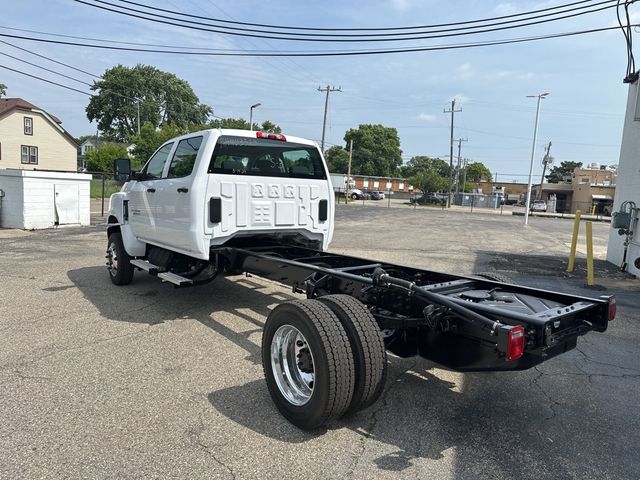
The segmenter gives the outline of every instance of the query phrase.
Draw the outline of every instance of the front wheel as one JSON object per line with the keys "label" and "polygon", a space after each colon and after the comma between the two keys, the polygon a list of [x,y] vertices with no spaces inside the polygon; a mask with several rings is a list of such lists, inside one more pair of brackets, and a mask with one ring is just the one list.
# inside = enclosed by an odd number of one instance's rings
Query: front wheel
{"label": "front wheel", "polygon": [[116,285],[126,285],[132,282],[134,271],[134,267],[130,262],[131,258],[127,253],[123,244],[121,233],[117,232],[109,235],[106,258],[107,258],[107,266],[112,283]]}
{"label": "front wheel", "polygon": [[265,324],[262,345],[263,368],[269,392],[276,406],[283,416],[300,428],[307,430],[320,427],[330,420],[340,418],[350,405],[354,391],[355,380],[353,355],[347,334],[340,321],[328,307],[316,300],[290,301],[278,306],[271,312]]}
{"label": "front wheel", "polygon": [[354,193],[350,195],[351,199],[356,200],[358,199],[358,195]]}

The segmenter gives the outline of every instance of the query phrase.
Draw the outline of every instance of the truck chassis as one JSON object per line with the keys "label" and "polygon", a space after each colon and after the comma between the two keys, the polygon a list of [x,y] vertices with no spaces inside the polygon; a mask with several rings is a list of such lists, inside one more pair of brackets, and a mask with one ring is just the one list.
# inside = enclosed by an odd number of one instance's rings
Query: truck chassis
{"label": "truck chassis", "polygon": [[[127,269],[144,270],[177,287],[187,287],[209,282],[219,275],[254,275],[283,284],[306,296],[306,300],[287,302],[276,307],[266,320],[262,346],[265,375],[271,396],[281,413],[294,424],[304,429],[318,428],[330,420],[372,405],[381,394],[386,376],[386,350],[401,357],[418,355],[457,371],[502,371],[527,369],[575,347],[578,337],[592,331],[603,332],[615,315],[615,297],[587,298],[515,285],[497,275],[488,273],[472,277],[460,276],[326,252],[298,245],[251,238],[239,239],[220,247],[211,247],[210,262],[199,261],[200,267],[190,266],[194,276],[173,272],[176,258],[184,256],[151,246],[145,258],[129,258],[124,249],[118,250],[118,225],[111,224],[107,263],[112,277]],[[184,264],[189,258],[177,258]]]}

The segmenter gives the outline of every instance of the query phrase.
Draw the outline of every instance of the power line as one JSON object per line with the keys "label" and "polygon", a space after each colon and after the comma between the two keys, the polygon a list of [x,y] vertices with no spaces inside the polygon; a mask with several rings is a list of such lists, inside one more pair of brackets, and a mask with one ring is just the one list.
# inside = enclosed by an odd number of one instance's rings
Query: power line
{"label": "power line", "polygon": [[87,92],[82,91],[75,88],[71,87],[40,77],[24,72],[8,67],[4,65],[0,65],[0,67],[13,72],[33,78],[44,82],[48,83],[70,90],[92,97],[93,95]]}
{"label": "power line", "polygon": [[36,64],[20,58],[6,53],[1,51],[0,54],[18,61],[40,69],[63,77],[76,82],[81,83],[90,87],[93,85],[87,82],[86,82],[56,71]]}
{"label": "power line", "polygon": [[547,12],[568,7],[591,2],[593,0],[582,0],[547,8],[488,18],[448,23],[425,25],[390,27],[338,28],[316,27],[308,27],[254,23],[227,20],[190,14],[174,11],[127,0],[116,0],[121,3],[125,3],[176,15],[212,21],[224,24],[229,24],[289,30],[312,31],[331,31],[335,32],[350,31],[381,31],[404,30],[411,30],[432,28],[465,25],[476,23],[483,23],[491,21],[513,18]]}
{"label": "power line", "polygon": [[[514,44],[597,33],[619,29],[619,26],[613,26],[552,34],[496,40],[455,44],[448,44],[432,46],[422,46],[407,48],[356,50],[295,51],[278,51],[274,52],[257,50],[253,51],[224,50],[215,52],[203,51],[146,49],[131,47],[121,47],[110,45],[100,45],[38,38],[20,35],[0,33],[0,37],[12,38],[44,43],[113,50],[150,53],[210,56],[261,57],[321,57],[344,56],[357,56],[391,54],[411,53],[462,49]],[[633,24],[632,27],[640,26],[640,24]],[[175,49],[185,48],[179,46]]]}
{"label": "power line", "polygon": [[[213,26],[197,22],[191,21],[187,24],[177,23],[174,18],[165,15],[155,14],[121,6],[114,6],[102,0],[92,0],[94,4],[84,0],[73,0],[78,3],[125,16],[188,29],[235,36],[287,41],[308,42],[379,42],[402,41],[444,38],[505,30],[541,24],[575,17],[617,7],[616,0],[608,0],[589,6],[579,8],[585,9],[604,4],[608,4],[595,9],[581,11],[555,18],[531,21],[517,25],[508,25],[499,27],[453,33],[406,36],[402,38],[325,38],[291,37],[291,35],[305,35],[299,34],[277,32],[273,34],[269,32],[254,33],[220,30],[220,28],[231,28],[225,27],[210,28]],[[116,8],[99,5],[105,3]],[[525,21],[536,19],[535,16]],[[207,25],[199,26],[193,24]]]}

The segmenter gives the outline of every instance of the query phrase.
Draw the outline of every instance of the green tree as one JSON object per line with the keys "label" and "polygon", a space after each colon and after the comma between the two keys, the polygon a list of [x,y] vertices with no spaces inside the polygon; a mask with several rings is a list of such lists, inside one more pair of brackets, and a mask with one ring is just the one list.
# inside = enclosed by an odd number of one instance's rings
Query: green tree
{"label": "green tree", "polygon": [[[220,128],[233,129],[250,130],[249,122],[244,119],[240,118],[226,118],[222,119],[215,119],[208,123],[208,128]],[[259,130],[258,124],[254,123],[254,130]]]}
{"label": "green tree", "polygon": [[407,163],[400,168],[401,173],[403,177],[408,178],[417,175],[418,173],[427,171],[436,173],[444,178],[448,178],[451,170],[448,163],[443,160],[426,156],[414,156]]}
{"label": "green tree", "polygon": [[329,148],[325,153],[325,157],[330,172],[335,173],[347,173],[348,169],[348,159],[349,155],[347,151],[343,148],[337,145]]}
{"label": "green tree", "polygon": [[392,176],[399,174],[399,168],[402,163],[400,140],[396,129],[380,125],[362,124],[356,129],[351,129],[347,131],[344,138],[347,145],[353,140],[352,169],[353,174],[367,175]]}
{"label": "green tree", "polygon": [[481,162],[473,162],[468,165],[466,171],[466,177],[468,181],[473,182],[478,182],[483,181],[492,182],[492,175],[489,169]]}
{"label": "green tree", "polygon": [[162,71],[150,65],[139,64],[131,68],[119,65],[105,71],[101,80],[94,83],[90,90],[99,92],[91,98],[86,109],[87,117],[90,121],[97,121],[99,130],[114,137],[119,141],[125,142],[137,132],[137,117],[139,104],[140,118],[141,123],[149,122],[155,127],[168,124],[174,124],[184,128],[191,124],[205,124],[213,110],[208,106],[200,103],[188,82],[171,73]]}
{"label": "green tree", "polygon": [[7,86],[4,84],[0,83],[0,98],[1,98],[6,95]]}
{"label": "green tree", "polygon": [[439,175],[436,171],[423,170],[409,178],[409,182],[415,187],[426,193],[437,192],[446,189],[448,186],[448,179]]}
{"label": "green tree", "polygon": [[262,123],[261,130],[265,132],[277,133],[281,133],[281,128],[276,124],[268,120],[267,120]]}
{"label": "green tree", "polygon": [[[159,129],[156,129],[152,123],[146,123],[142,126],[140,135],[135,135],[130,139],[135,145],[132,154],[139,165],[143,165],[151,156],[163,143],[172,138],[187,133],[184,129],[172,124],[164,125]],[[201,129],[196,127],[194,131]]]}
{"label": "green tree", "polygon": [[128,154],[125,145],[110,143],[105,143],[98,148],[90,151],[87,154],[86,167],[89,172],[113,172],[113,161],[119,158],[128,158]]}
{"label": "green tree", "polygon": [[570,176],[574,172],[575,168],[582,167],[583,163],[581,162],[567,161],[563,161],[560,165],[552,167],[546,177],[548,183],[562,183],[565,177]]}

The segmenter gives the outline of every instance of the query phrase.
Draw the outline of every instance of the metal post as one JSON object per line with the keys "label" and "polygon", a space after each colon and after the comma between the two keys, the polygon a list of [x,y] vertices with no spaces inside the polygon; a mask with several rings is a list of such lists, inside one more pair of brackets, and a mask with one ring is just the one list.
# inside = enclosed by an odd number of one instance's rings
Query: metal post
{"label": "metal post", "polygon": [[568,263],[567,272],[573,272],[574,268],[576,250],[577,246],[577,237],[578,239],[581,211],[576,209],[574,224],[570,254]]}
{"label": "metal post", "polygon": [[141,100],[137,99],[137,133],[139,137],[141,132],[140,127],[140,101]]}
{"label": "metal post", "polygon": [[250,131],[253,131],[253,127],[252,118],[253,109],[258,107],[261,106],[261,103],[257,103],[251,106],[250,107],[250,119],[249,121]]}
{"label": "metal post", "polygon": [[528,185],[525,208],[525,217],[524,224],[528,225],[529,212],[531,199],[532,179],[534,161],[535,155],[537,135],[540,107],[541,100],[546,97],[549,93],[544,93],[539,95],[533,96],[527,96],[527,98],[537,98],[536,117],[535,116],[534,132],[532,146],[532,151],[530,163],[530,167],[528,179]]}
{"label": "metal post", "polygon": [[102,182],[101,209],[101,216],[104,217],[104,209],[105,189],[105,175],[103,172],[102,177]]}
{"label": "metal post", "polygon": [[586,233],[587,255],[587,285],[592,287],[595,283],[594,274],[593,251],[592,225],[592,221],[586,221]]}

